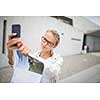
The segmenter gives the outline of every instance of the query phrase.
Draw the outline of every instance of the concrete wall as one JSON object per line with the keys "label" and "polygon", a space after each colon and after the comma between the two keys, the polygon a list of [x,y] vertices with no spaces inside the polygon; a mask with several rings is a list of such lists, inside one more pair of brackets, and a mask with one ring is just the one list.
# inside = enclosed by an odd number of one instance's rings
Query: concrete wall
{"label": "concrete wall", "polygon": [[90,32],[94,30],[98,30],[99,29],[100,31],[100,26],[99,26],[96,24],[87,19],[87,17],[83,16],[76,16],[78,17],[72,16],[68,16],[68,17],[73,19],[73,26],[81,31],[85,33]]}
{"label": "concrete wall", "polygon": [[[61,37],[61,41],[59,45],[55,50],[55,51],[60,53],[62,56],[66,56],[67,55],[80,53],[81,51],[83,39],[83,33],[85,33],[85,32],[99,29],[100,27],[95,24],[93,24],[93,23],[89,21],[84,17],[76,16],[78,17],[72,16],[68,16],[68,17],[73,19],[73,26],[69,25],[66,24],[60,21],[55,19],[55,18],[39,16],[30,17],[26,16],[28,17],[22,17],[24,16],[19,17],[13,16],[15,17],[0,17],[0,54],[2,50],[2,39],[3,33],[2,35],[3,29],[3,20],[6,19],[7,19],[7,34],[9,34],[11,33],[11,24],[13,24],[20,23],[22,27],[22,39],[27,43],[29,47],[35,51],[39,49],[40,45],[40,39],[41,35],[45,33],[45,32],[48,28],[52,28],[58,30],[58,33],[59,31]],[[75,40],[76,39],[81,40],[79,41]],[[7,35],[6,36],[6,42],[7,40]],[[74,38],[74,40],[73,39],[71,38]],[[63,32],[63,36],[62,34]]]}
{"label": "concrete wall", "polygon": [[[66,56],[67,55],[80,53],[81,51],[83,39],[83,32],[82,32],[75,28],[71,26],[57,20],[53,18],[49,17],[38,16],[37,18],[37,16],[31,17],[27,17],[29,16],[25,17],[21,16],[22,17],[17,17],[13,16],[15,17],[0,17],[0,27],[1,25],[0,30],[0,47],[2,47],[2,40],[3,22],[4,19],[7,19],[7,34],[9,34],[11,33],[11,24],[21,24],[22,28],[22,35],[21,33],[23,41],[25,41],[30,48],[34,51],[38,50],[40,46],[40,39],[41,35],[43,35],[47,29],[52,28],[58,30],[58,33],[59,31],[61,37],[61,41],[59,45],[55,50],[55,51],[60,53],[62,56]],[[72,40],[72,38],[78,39],[80,41],[74,40]],[[3,48],[0,48],[0,53],[2,49]],[[7,35],[6,36],[6,42],[7,40]],[[6,53],[7,55],[7,51],[6,49]],[[62,34],[63,32],[63,36]]]}

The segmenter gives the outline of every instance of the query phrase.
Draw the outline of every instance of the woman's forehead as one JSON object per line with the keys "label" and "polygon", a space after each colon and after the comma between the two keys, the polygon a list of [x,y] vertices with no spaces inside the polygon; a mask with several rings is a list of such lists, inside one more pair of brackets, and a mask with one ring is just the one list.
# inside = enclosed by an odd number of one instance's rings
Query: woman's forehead
{"label": "woman's forehead", "polygon": [[47,32],[47,34],[46,32],[44,36],[51,39],[55,39],[55,36],[51,33],[53,32]]}
{"label": "woman's forehead", "polygon": [[56,41],[55,36],[51,33],[53,32],[47,32],[47,34],[46,32],[44,36],[48,39],[48,40],[53,41],[56,43]]}
{"label": "woman's forehead", "polygon": [[49,37],[53,37],[54,39],[54,34],[53,36],[52,32],[48,32],[44,34],[44,36]]}

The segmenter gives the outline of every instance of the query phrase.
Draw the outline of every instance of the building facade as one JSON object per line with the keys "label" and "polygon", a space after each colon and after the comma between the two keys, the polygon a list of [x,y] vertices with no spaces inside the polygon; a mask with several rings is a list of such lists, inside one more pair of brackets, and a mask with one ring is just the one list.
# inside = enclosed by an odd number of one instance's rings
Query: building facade
{"label": "building facade", "polygon": [[[8,39],[8,34],[12,33],[11,32],[11,25],[14,24],[20,24],[21,26],[21,36],[22,38],[26,43],[34,52],[38,50],[40,46],[40,37],[44,34],[47,29],[54,29],[58,31],[60,35],[61,39],[61,41],[59,45],[55,50],[55,51],[60,53],[63,56],[71,55],[73,54],[77,54],[81,53],[82,50],[84,45],[86,45],[86,43],[91,46],[92,44],[91,41],[92,38],[90,36],[86,38],[89,38],[90,39],[89,41],[86,39],[84,41],[84,34],[87,34],[96,31],[100,29],[100,26],[97,25],[93,23],[84,17],[80,16],[46,16],[30,16],[32,17],[26,16],[6,16],[1,16],[0,19],[0,52],[1,54],[4,53],[7,55],[7,52],[6,43]],[[96,40],[100,42],[100,41],[96,39]],[[90,48],[91,49],[93,47],[90,47]],[[99,48],[100,50],[100,45]]]}

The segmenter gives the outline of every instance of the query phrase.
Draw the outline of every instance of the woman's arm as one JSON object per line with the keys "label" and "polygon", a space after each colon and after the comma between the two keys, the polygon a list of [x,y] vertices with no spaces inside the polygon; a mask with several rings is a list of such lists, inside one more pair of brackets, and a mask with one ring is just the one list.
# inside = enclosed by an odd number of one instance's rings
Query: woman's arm
{"label": "woman's arm", "polygon": [[[15,36],[17,34],[10,34],[8,37],[7,47],[8,49],[8,56],[9,62],[8,60],[9,64],[13,65],[14,63],[13,59],[14,53],[13,55],[14,51],[13,53],[14,49],[17,49],[20,53],[21,54],[25,56],[29,56],[28,55],[31,51],[27,46],[21,39],[22,38],[15,38],[11,39],[11,37]],[[16,46],[14,45],[17,44]]]}
{"label": "woman's arm", "polygon": [[11,34],[9,35],[8,36],[7,46],[8,52],[8,63],[11,65],[15,64],[14,63],[13,58],[13,49],[14,49],[11,44],[12,42],[11,41],[11,37],[17,35],[15,34]]}
{"label": "woman's arm", "polygon": [[9,50],[8,48],[8,62],[11,66],[12,65],[14,64],[13,57],[13,50]]}

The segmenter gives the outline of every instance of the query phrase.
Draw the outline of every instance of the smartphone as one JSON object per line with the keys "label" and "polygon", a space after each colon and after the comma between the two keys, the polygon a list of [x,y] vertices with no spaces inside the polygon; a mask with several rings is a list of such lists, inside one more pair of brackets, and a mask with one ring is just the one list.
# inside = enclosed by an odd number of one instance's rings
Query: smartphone
{"label": "smartphone", "polygon": [[[12,33],[16,33],[16,35],[10,38],[12,39],[17,37],[21,37],[21,25],[19,24],[12,24],[11,34]],[[13,45],[16,46],[17,46],[17,44]]]}
{"label": "smartphone", "polygon": [[16,37],[20,37],[21,35],[21,25],[19,24],[13,24],[12,27],[12,33],[16,33],[16,36],[12,37],[12,38]]}

